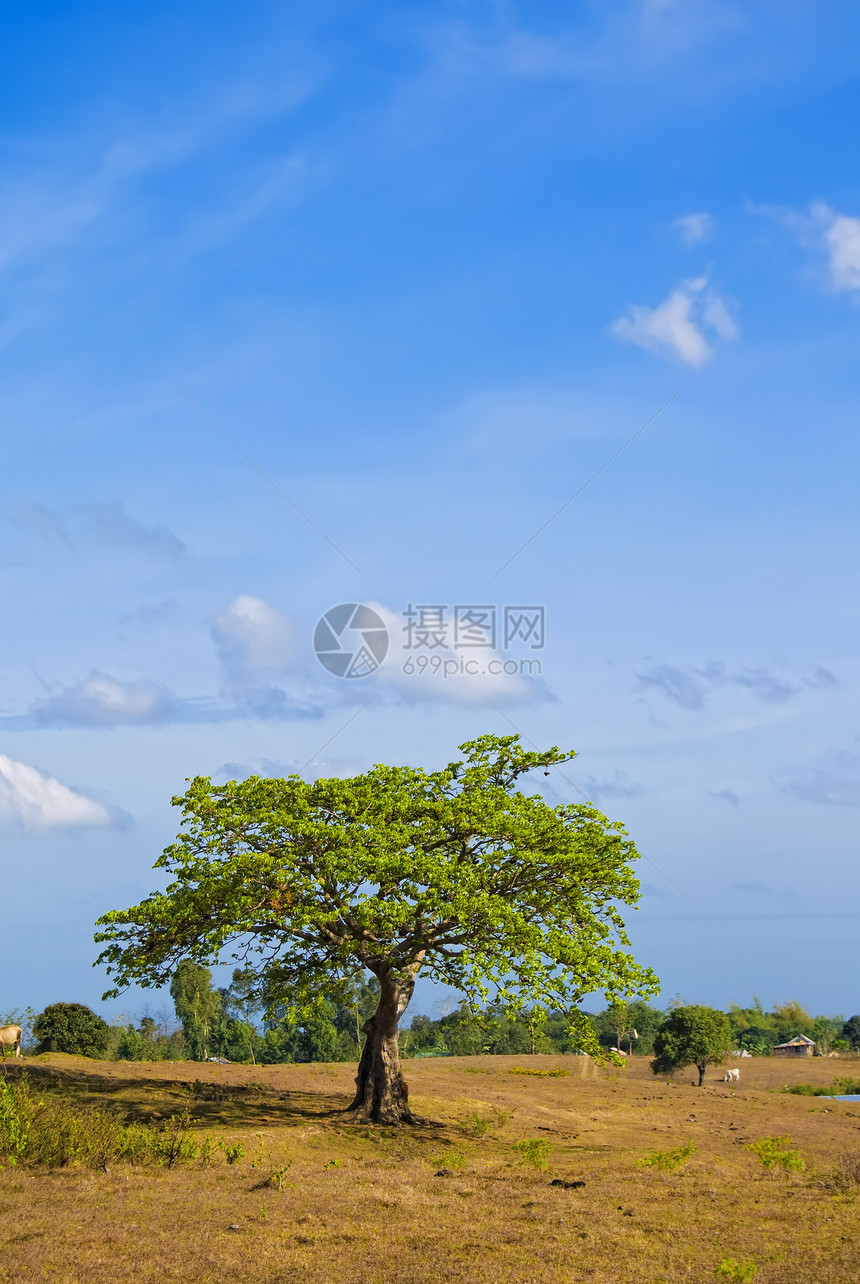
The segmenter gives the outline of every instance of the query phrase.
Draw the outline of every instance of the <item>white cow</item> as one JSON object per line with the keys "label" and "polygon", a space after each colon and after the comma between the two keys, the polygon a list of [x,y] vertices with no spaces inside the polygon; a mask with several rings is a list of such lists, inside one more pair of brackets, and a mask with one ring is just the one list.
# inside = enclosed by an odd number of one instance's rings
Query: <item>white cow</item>
{"label": "white cow", "polygon": [[724,1076],[723,1082],[727,1082],[731,1081],[735,1082],[739,1082],[739,1069],[735,1068],[730,1068]]}
{"label": "white cow", "polygon": [[22,1028],[17,1025],[9,1025],[0,1028],[0,1045],[5,1060],[7,1046],[13,1046],[15,1050],[15,1056],[20,1057],[20,1049],[23,1032]]}

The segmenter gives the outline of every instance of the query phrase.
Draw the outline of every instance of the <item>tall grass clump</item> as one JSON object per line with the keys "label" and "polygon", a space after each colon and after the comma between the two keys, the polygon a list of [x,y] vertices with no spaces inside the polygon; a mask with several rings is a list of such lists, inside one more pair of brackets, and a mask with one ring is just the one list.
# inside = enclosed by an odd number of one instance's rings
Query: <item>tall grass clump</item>
{"label": "tall grass clump", "polygon": [[91,1168],[106,1168],[109,1160],[168,1167],[210,1158],[213,1148],[210,1138],[199,1140],[190,1135],[190,1119],[187,1113],[172,1116],[158,1127],[124,1123],[116,1114],[102,1107],[82,1105],[55,1091],[45,1090],[35,1092],[26,1077],[18,1081],[0,1080],[0,1167],[27,1165],[56,1168],[76,1164]]}

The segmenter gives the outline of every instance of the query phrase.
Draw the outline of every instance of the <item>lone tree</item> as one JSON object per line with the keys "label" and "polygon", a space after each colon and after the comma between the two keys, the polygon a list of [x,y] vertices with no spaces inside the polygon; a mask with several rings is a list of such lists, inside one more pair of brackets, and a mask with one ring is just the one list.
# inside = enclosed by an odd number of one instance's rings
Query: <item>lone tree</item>
{"label": "lone tree", "polygon": [[703,1085],[707,1065],[720,1063],[732,1047],[734,1042],[729,1020],[725,1013],[703,1005],[677,1006],[669,1015],[656,1034],[654,1041],[655,1058],[651,1063],[653,1074],[670,1073],[694,1064],[699,1072],[699,1086]]}
{"label": "lone tree", "polygon": [[516,788],[523,775],[573,758],[562,751],[526,752],[516,736],[485,736],[460,746],[465,758],[436,772],[382,765],[352,779],[251,779],[219,785],[197,776],[184,796],[172,801],[183,811],[183,831],[156,863],[175,879],[137,906],[104,914],[96,940],[109,943],[99,957],[117,985],[161,986],[182,960],[215,961],[226,951],[243,963],[257,955],[260,998],[303,1021],[327,1000],[348,1002],[350,980],[369,971],[379,982],[378,1010],[367,1021],[351,1110],[358,1117],[381,1123],[414,1122],[398,1057],[398,1024],[411,998],[418,973],[461,990],[474,1005],[492,995],[514,1012],[528,1004],[566,1011],[583,1044],[600,1054],[589,1023],[576,1007],[589,992],[654,994],[657,978],[618,946],[629,946],[618,904],[635,905],[640,887],[629,865],[638,856],[622,825],[611,822],[589,804],[553,806]]}

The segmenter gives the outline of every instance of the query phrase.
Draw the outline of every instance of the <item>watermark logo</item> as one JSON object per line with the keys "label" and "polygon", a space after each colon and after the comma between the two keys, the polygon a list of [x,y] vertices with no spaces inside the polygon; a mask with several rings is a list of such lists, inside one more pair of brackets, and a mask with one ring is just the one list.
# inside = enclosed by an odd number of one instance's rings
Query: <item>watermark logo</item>
{"label": "watermark logo", "polygon": [[[401,627],[390,631],[377,609],[361,603],[343,603],[328,610],[317,623],[313,639],[314,650],[322,666],[335,677],[349,679],[366,677],[379,669],[393,645],[395,661],[404,677],[478,678],[483,677],[541,677],[542,661],[532,653],[544,650],[546,643],[546,611],[543,605],[409,603],[401,613]],[[525,649],[526,655],[514,659],[510,652]]]}
{"label": "watermark logo", "polygon": [[430,651],[495,650],[500,641],[505,652],[518,642],[532,650],[543,650],[546,640],[546,613],[543,605],[505,605],[500,608],[494,604],[410,604],[403,612],[403,649],[409,651]]}
{"label": "watermark logo", "polygon": [[338,678],[351,679],[363,678],[375,672],[384,661],[389,648],[389,633],[384,621],[377,611],[363,603],[345,603],[330,608],[319,620],[314,631],[313,645],[316,656],[325,669]]}

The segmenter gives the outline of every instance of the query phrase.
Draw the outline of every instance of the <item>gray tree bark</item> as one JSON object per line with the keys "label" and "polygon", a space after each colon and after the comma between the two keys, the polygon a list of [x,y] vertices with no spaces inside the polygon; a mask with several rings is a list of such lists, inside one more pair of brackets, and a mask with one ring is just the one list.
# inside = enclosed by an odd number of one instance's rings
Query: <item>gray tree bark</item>
{"label": "gray tree bark", "polygon": [[377,1012],[363,1026],[365,1041],[356,1076],[356,1095],[348,1109],[357,1118],[380,1124],[393,1125],[418,1122],[408,1105],[408,1088],[401,1069],[398,1046],[398,1028],[399,1020],[409,1003],[414,987],[414,979],[404,983],[384,974],[379,976],[381,991]]}

